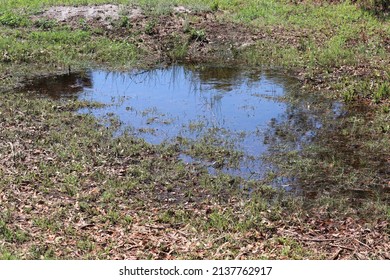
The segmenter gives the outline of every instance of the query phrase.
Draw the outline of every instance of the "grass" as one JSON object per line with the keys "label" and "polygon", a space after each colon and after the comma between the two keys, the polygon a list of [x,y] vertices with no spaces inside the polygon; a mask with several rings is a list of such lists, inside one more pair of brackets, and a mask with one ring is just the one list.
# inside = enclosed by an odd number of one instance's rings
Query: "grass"
{"label": "grass", "polygon": [[[146,1],[53,0],[39,1],[0,1],[0,131],[0,189],[1,193],[0,240],[0,259],[108,259],[112,258],[197,259],[243,258],[248,259],[329,259],[336,248],[310,241],[313,237],[337,239],[337,244],[354,248],[367,258],[382,259],[389,248],[388,232],[389,212],[386,173],[389,133],[389,55],[388,42],[390,27],[387,16],[378,16],[347,1],[335,4],[306,1],[298,5],[288,1],[227,1],[223,0],[175,1]],[[255,67],[281,66],[298,75],[305,82],[306,94],[345,101],[349,115],[328,123],[315,143],[293,151],[282,151],[271,159],[278,167],[265,181],[250,181],[223,174],[211,175],[202,167],[177,161],[179,149],[168,144],[154,146],[125,134],[114,138],[115,126],[104,126],[91,116],[75,114],[74,110],[99,104],[68,100],[28,99],[12,90],[26,77],[94,66],[123,69],[194,59],[198,48],[205,61],[230,61]],[[142,6],[147,17],[137,27],[126,14],[109,23],[112,30],[86,20],[60,23],[51,19],[34,17],[51,5],[76,5],[109,3]],[[234,152],[234,145],[224,136],[222,142],[212,133],[207,137],[194,142],[184,139],[182,144],[195,156],[226,165],[236,165],[241,155]],[[270,187],[271,180],[283,176],[297,178],[306,196],[298,196]],[[245,48],[230,38],[220,41],[214,39],[236,29],[258,33],[250,47]],[[171,16],[171,8],[178,5],[183,5],[201,14]],[[202,19],[202,13],[213,13],[215,30]],[[279,126],[279,137],[296,137],[287,127]],[[167,20],[185,23],[169,29],[162,28]],[[196,131],[203,124],[194,122],[188,129]],[[362,103],[371,109],[359,113],[358,105]],[[319,100],[315,109],[328,111]],[[366,238],[374,240],[367,251]],[[343,253],[344,258],[354,258],[353,254]],[[215,49],[205,47],[214,43]]]}
{"label": "grass", "polygon": [[[3,54],[2,61],[6,63],[29,64],[38,61],[54,66],[57,65],[82,65],[87,61],[95,60],[101,63],[117,63],[123,65],[129,65],[137,59],[137,50],[133,45],[123,40],[112,40],[102,37],[98,38],[94,38],[90,32],[84,31],[69,32],[69,30],[58,30],[56,31],[35,31],[28,34],[12,31],[5,37],[0,40],[0,46]],[[90,41],[88,45],[81,43],[86,41]]]}

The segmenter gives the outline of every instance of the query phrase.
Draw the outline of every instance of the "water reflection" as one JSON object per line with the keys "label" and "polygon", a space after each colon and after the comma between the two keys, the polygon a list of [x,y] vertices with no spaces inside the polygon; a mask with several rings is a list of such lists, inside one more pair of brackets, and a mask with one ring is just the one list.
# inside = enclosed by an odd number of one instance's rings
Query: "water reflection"
{"label": "water reflection", "polygon": [[[310,141],[316,134],[317,129],[321,129],[323,116],[327,114],[327,110],[317,108],[318,103],[325,102],[298,95],[298,81],[272,71],[251,70],[234,67],[198,66],[186,65],[133,73],[110,72],[95,70],[80,74],[65,75],[40,79],[28,85],[27,89],[52,98],[75,98],[110,104],[104,108],[84,109],[79,112],[102,117],[114,115],[123,123],[118,133],[126,131],[151,143],[156,144],[166,141],[179,143],[183,151],[181,158],[187,161],[197,160],[208,165],[210,170],[219,169],[235,175],[253,178],[260,178],[273,168],[263,162],[263,154],[278,149],[299,149],[303,143]],[[223,159],[212,157],[210,150],[218,151]],[[337,114],[341,111],[328,103],[328,109]],[[233,155],[235,161],[229,159]]]}
{"label": "water reflection", "polygon": [[73,97],[77,97],[83,93],[87,88],[92,88],[92,84],[91,73],[87,72],[85,73],[76,73],[57,75],[55,76],[41,77],[33,80],[25,85],[24,90],[32,92],[37,95],[44,97],[48,96],[53,99],[69,98]]}

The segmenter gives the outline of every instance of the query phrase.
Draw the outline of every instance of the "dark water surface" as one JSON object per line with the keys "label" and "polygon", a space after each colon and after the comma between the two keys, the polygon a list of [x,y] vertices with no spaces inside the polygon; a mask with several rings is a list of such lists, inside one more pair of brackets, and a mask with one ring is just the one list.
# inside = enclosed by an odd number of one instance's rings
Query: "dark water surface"
{"label": "dark water surface", "polygon": [[[172,66],[172,67],[134,73],[112,72],[93,70],[82,73],[43,78],[34,81],[26,87],[29,91],[42,96],[48,96],[55,99],[70,98],[100,102],[109,105],[102,108],[84,109],[79,113],[91,114],[100,118],[117,117],[121,124],[118,133],[128,132],[153,144],[158,144],[166,141],[182,145],[181,159],[188,162],[198,162],[209,167],[210,172],[222,171],[248,178],[260,178],[273,168],[264,162],[263,155],[282,149],[299,150],[303,144],[311,141],[323,124],[325,118],[334,118],[343,113],[339,103],[330,103],[314,96],[308,97],[300,93],[298,81],[277,72],[213,66]],[[241,156],[225,164],[221,160],[202,155],[198,145],[204,145],[204,150],[215,148],[238,152]],[[197,145],[197,152],[193,151]]]}

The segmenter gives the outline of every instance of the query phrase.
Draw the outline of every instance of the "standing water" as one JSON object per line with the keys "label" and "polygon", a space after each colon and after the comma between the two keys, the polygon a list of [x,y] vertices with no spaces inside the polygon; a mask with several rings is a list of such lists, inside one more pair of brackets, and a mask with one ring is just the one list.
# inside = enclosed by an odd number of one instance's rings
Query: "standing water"
{"label": "standing water", "polygon": [[[82,74],[73,74],[40,79],[26,87],[38,94],[49,95],[53,98],[74,98],[108,104],[104,107],[82,109],[79,113],[90,114],[100,118],[118,118],[121,124],[118,133],[129,133],[142,138],[149,143],[156,144],[167,142],[176,144],[182,151],[180,158],[188,162],[198,162],[209,167],[210,172],[221,171],[248,178],[261,178],[272,168],[264,164],[263,155],[271,152],[276,149],[300,149],[301,145],[312,139],[321,127],[319,112],[313,109],[318,100],[309,100],[298,95],[298,81],[274,72],[247,70],[231,67],[193,66],[171,66],[173,67],[135,73],[109,72],[92,70]],[[336,104],[330,104],[327,111],[336,116],[341,111]]]}

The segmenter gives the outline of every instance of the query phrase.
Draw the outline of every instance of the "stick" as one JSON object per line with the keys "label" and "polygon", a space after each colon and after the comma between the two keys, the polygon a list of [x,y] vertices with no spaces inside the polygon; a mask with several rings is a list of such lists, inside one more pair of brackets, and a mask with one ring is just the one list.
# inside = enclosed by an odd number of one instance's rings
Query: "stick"
{"label": "stick", "polygon": [[349,250],[352,251],[354,251],[354,249],[352,248],[341,245],[340,245],[329,243],[328,245],[335,247],[336,247]]}
{"label": "stick", "polygon": [[338,259],[339,256],[343,249],[344,248],[341,248],[333,255],[332,260],[334,260]]}
{"label": "stick", "polygon": [[318,242],[325,242],[332,241],[336,241],[339,239],[301,239],[301,241],[305,241]]}
{"label": "stick", "polygon": [[371,247],[364,243],[355,238],[354,240],[357,241],[357,242],[371,250]]}

